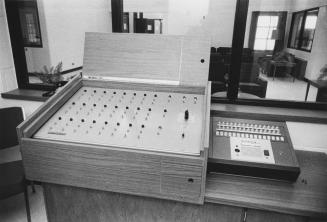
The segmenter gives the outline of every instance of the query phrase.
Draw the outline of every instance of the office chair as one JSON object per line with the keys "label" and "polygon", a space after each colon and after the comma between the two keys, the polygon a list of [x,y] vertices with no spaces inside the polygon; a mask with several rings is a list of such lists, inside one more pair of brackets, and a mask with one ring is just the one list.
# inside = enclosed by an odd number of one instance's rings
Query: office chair
{"label": "office chair", "polygon": [[[27,217],[28,222],[31,222],[31,218],[28,195],[27,188],[27,182],[24,176],[24,172],[22,162],[19,156],[18,140],[16,131],[16,127],[24,120],[22,108],[18,107],[11,107],[9,108],[4,108],[0,109],[0,199],[4,199],[9,197],[23,192],[25,200]],[[17,150],[16,155],[8,155],[7,150]],[[34,187],[33,190],[34,193]]]}

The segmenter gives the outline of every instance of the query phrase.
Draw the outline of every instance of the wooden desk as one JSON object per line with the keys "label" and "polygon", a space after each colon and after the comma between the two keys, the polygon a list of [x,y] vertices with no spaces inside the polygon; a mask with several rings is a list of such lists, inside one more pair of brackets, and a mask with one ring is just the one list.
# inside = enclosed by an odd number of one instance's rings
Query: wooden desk
{"label": "wooden desk", "polygon": [[[272,64],[274,68],[273,75],[273,80],[274,80],[276,73],[277,66],[278,67],[286,67],[293,68],[296,64],[297,63],[287,62],[281,61],[277,61],[271,60],[271,66]],[[293,76],[293,83],[295,80],[295,76]]]}
{"label": "wooden desk", "polygon": [[285,182],[267,180],[219,174],[209,174],[207,178],[205,201],[205,205],[197,205],[165,200],[127,195],[81,188],[51,184],[43,184],[47,213],[49,222],[64,221],[239,221],[277,221],[313,221],[312,218],[321,218],[314,221],[325,221],[327,217],[327,155],[322,153],[316,153],[304,151],[297,151],[298,160],[302,170],[298,180],[293,184]]}
{"label": "wooden desk", "polygon": [[307,79],[305,78],[306,82],[307,80],[307,85],[305,97],[305,101],[307,101],[308,94],[310,86],[311,85],[317,88],[318,88],[317,96],[316,97],[316,101],[318,101],[320,97],[322,97],[323,96],[319,94],[322,94],[323,88],[327,95],[327,80],[313,80]]}

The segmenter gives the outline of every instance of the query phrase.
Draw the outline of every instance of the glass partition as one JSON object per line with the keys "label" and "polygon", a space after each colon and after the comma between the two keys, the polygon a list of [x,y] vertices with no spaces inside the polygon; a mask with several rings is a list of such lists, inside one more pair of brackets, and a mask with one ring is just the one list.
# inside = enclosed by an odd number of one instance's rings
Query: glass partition
{"label": "glass partition", "polygon": [[312,0],[308,1],[266,0],[249,0],[248,14],[240,74],[239,91],[239,98],[264,99],[284,101],[311,102],[327,102],[327,40],[327,6],[321,1],[316,1]]}

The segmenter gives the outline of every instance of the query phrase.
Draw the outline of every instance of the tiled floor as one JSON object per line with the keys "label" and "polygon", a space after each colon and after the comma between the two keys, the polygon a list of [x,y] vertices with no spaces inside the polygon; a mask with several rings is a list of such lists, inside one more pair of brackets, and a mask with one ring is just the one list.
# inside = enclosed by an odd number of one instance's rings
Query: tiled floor
{"label": "tiled floor", "polygon": [[[290,76],[286,77],[275,77],[275,80],[271,77],[267,77],[266,75],[260,74],[260,78],[267,81],[267,88],[266,95],[265,99],[279,100],[292,101],[298,101],[305,102],[305,97],[307,85],[306,81],[295,79],[293,82],[293,77]],[[317,88],[311,86],[309,90],[307,101],[312,102],[316,102]],[[249,99],[261,99],[254,95],[248,93],[244,93],[239,91],[238,98]],[[219,97],[226,97],[226,91],[222,92],[218,92],[213,95]]]}
{"label": "tiled floor", "polygon": [[[284,77],[280,78],[280,77],[273,79],[272,77],[268,77],[264,75],[260,75],[260,77],[268,81],[266,96],[266,99],[288,100],[293,101],[300,101],[304,102],[307,84],[308,83],[301,80],[295,79],[293,83],[293,77]],[[308,101],[315,101],[315,97],[318,90],[312,87],[311,86],[308,97]]]}
{"label": "tiled floor", "polygon": [[[27,222],[25,203],[24,197],[23,193],[19,194],[3,200],[0,200],[0,222]],[[43,195],[43,191],[41,186],[36,185],[36,193],[32,193],[30,186],[29,189],[29,199],[31,214],[32,222],[47,222]]]}

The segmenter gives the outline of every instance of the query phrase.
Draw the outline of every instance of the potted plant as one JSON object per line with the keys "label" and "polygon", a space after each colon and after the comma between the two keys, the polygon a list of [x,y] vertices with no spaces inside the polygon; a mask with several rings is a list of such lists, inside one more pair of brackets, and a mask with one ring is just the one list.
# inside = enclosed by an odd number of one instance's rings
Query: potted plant
{"label": "potted plant", "polygon": [[54,67],[55,66],[51,66],[49,69],[48,67],[44,65],[43,68],[44,69],[39,72],[34,72],[34,75],[38,77],[43,83],[54,85],[57,85],[63,80],[61,70],[62,72],[62,62],[60,62]]}

